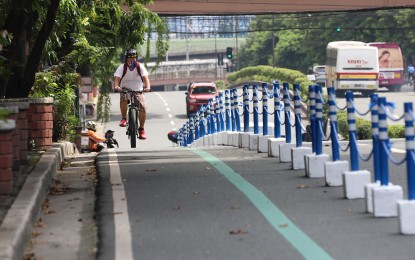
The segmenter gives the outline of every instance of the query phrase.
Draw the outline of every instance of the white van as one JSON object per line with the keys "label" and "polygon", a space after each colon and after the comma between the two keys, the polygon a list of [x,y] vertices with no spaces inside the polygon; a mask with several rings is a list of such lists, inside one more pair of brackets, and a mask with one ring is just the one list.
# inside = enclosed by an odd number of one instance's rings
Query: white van
{"label": "white van", "polygon": [[374,92],[378,89],[378,77],[379,73],[378,50],[376,47],[372,47],[363,42],[353,41],[338,41],[336,42],[331,42],[327,45],[326,52],[326,68],[327,84],[334,87],[336,91],[336,96],[340,97],[344,97],[346,91],[357,91],[367,96]]}

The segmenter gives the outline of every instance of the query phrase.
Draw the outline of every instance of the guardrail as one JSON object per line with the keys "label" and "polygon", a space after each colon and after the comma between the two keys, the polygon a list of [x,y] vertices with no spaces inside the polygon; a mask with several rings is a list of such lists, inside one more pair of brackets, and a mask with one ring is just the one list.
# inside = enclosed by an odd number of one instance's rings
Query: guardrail
{"label": "guardrail", "polygon": [[[262,83],[262,97],[258,95],[258,85],[244,85],[241,95],[236,88],[224,91],[225,103],[223,107],[223,92],[189,117],[188,121],[179,129],[178,143],[182,146],[230,145],[260,152],[267,152],[270,157],[279,157],[280,162],[291,162],[292,169],[304,169],[308,178],[325,178],[326,186],[343,186],[345,198],[352,199],[365,199],[366,211],[377,217],[400,217],[400,233],[405,234],[415,234],[415,220],[411,216],[415,215],[415,168],[414,115],[412,102],[404,103],[404,113],[397,117],[391,114],[390,109],[394,105],[388,102],[385,97],[380,97],[376,94],[372,94],[368,111],[358,111],[355,106],[353,92],[346,92],[346,106],[340,107],[336,100],[334,87],[327,88],[328,100],[324,101],[321,85],[309,85],[308,100],[301,99],[299,84],[293,84],[293,95],[290,95],[289,84],[284,81],[281,97],[280,82],[273,82],[273,87],[271,92],[267,83]],[[391,151],[393,145],[388,136],[387,119],[396,121],[405,120],[406,153],[404,158],[399,161],[394,158]],[[363,155],[358,146],[357,135],[356,114],[362,116],[371,113],[372,148],[368,156]],[[406,164],[407,174],[408,200],[404,200],[402,187],[389,182],[388,162],[397,165]],[[337,110],[346,110],[349,140],[344,142],[339,139],[337,117]],[[301,122],[301,102],[308,103],[310,131]],[[372,159],[374,172],[373,181],[369,171],[360,169],[358,160],[367,161]],[[329,131],[323,132],[323,106],[328,106]],[[331,156],[323,153],[323,141],[331,143]],[[350,161],[340,161],[340,151],[345,152],[349,151]],[[270,111],[268,104],[268,99],[274,99],[274,110]],[[303,136],[311,133],[311,142],[303,142]],[[262,115],[262,131],[260,134],[259,116]],[[269,127],[269,116],[273,116],[273,125]],[[273,135],[268,134],[269,128],[273,128]],[[243,96],[243,104],[237,100]],[[262,111],[258,105],[262,101]],[[252,117],[254,127],[250,127]],[[243,128],[240,124],[243,117]],[[291,132],[295,133],[293,139]]]}

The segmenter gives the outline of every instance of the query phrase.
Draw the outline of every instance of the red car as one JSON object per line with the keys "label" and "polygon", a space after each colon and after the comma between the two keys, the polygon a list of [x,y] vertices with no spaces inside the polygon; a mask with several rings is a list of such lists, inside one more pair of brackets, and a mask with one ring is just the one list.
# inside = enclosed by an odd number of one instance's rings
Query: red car
{"label": "red car", "polygon": [[214,103],[216,101],[215,98],[217,94],[218,96],[218,91],[216,85],[212,82],[202,82],[200,83],[191,83],[188,88],[188,91],[184,94],[186,94],[186,108],[187,114],[188,116],[194,112],[202,106],[200,105],[206,105],[210,99],[214,99]]}

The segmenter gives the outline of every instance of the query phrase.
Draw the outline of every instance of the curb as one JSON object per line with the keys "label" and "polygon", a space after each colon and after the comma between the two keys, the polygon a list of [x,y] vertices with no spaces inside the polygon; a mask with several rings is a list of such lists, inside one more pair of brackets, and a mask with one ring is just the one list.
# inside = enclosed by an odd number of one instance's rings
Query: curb
{"label": "curb", "polygon": [[68,155],[78,153],[74,144],[69,142],[62,142],[60,143],[53,143],[52,148],[48,149],[41,157],[39,161],[28,176],[16,198],[7,213],[0,227],[0,259],[9,259],[22,260],[25,247],[31,236],[33,224],[37,215],[41,209],[43,203],[49,190],[52,178],[59,168],[61,164]]}

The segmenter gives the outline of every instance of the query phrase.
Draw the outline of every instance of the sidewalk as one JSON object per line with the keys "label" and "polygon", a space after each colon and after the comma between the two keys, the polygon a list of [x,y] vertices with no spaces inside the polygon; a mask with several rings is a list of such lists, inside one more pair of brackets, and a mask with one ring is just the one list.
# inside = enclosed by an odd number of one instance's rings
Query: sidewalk
{"label": "sidewalk", "polygon": [[[95,259],[97,243],[97,230],[94,219],[95,201],[95,185],[96,181],[95,162],[96,153],[79,153],[74,144],[69,142],[53,143],[52,148],[44,152],[38,153],[33,160],[40,159],[33,165],[23,166],[21,170],[27,177],[13,202],[10,198],[3,198],[2,204],[11,206],[0,207],[0,255],[0,260],[20,259]],[[103,136],[104,125],[97,123],[97,133]]]}

